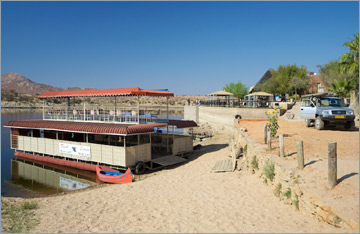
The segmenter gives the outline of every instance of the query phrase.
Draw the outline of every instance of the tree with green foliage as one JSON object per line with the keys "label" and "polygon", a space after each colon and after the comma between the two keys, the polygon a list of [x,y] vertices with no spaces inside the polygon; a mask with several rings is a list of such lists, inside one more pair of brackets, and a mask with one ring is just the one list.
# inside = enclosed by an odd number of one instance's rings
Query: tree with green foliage
{"label": "tree with green foliage", "polygon": [[294,94],[296,95],[299,93],[297,92],[304,93],[306,91],[309,86],[309,79],[295,75],[296,76],[292,77],[290,84],[290,88],[291,86],[294,90]]}
{"label": "tree with green foliage", "polygon": [[302,66],[298,67],[295,63],[294,65],[280,65],[277,70],[271,70],[272,77],[262,84],[260,90],[274,94],[284,95],[286,93],[292,94],[303,93],[308,87],[309,83],[307,77],[308,70],[307,70],[306,66]]}
{"label": "tree with green foliage", "polygon": [[340,71],[340,66],[339,62],[335,60],[336,61],[331,61],[327,64],[323,65],[317,65],[318,69],[319,67],[319,72],[321,76],[321,78],[325,85],[326,85],[329,87],[331,87],[334,81],[340,78],[343,78],[339,71]]}
{"label": "tree with green foliage", "polygon": [[348,47],[350,51],[350,53],[346,53],[340,56],[340,65],[341,71],[342,73],[355,74],[359,74],[359,33],[356,35],[354,35],[354,40],[346,42],[344,45]]}
{"label": "tree with green foliage", "polygon": [[354,89],[358,89],[359,83],[359,33],[356,35],[354,35],[354,40],[346,42],[344,45],[348,47],[350,51],[349,53],[346,53],[340,56],[340,73],[343,74],[347,74],[349,77]]}
{"label": "tree with green foliage", "polygon": [[345,78],[341,78],[343,79],[336,80],[333,82],[332,87],[329,88],[329,91],[336,93],[338,95],[343,98],[348,97],[350,94],[350,92],[353,88],[352,82],[349,80]]}
{"label": "tree with green foliage", "polygon": [[[323,65],[318,65],[319,71],[321,75],[322,79],[327,86],[331,87],[332,90],[339,90],[334,87],[339,87],[339,85],[346,85],[347,89],[350,82],[351,88],[358,90],[359,84],[359,33],[356,35],[354,35],[354,40],[349,41],[343,44],[349,48],[350,52],[345,54],[341,55],[339,60],[331,61],[327,64]],[[340,91],[342,94],[343,96],[343,91]],[[337,84],[334,83],[337,82]]]}
{"label": "tree with green foliage", "polygon": [[244,97],[248,92],[248,87],[247,87],[239,81],[236,83],[234,83],[226,84],[223,90],[229,92],[233,94],[233,96],[239,99]]}

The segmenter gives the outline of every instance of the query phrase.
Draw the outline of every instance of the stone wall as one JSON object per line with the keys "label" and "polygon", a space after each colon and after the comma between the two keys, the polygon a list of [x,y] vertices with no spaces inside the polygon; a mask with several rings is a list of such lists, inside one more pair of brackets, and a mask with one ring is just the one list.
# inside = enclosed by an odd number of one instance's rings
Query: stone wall
{"label": "stone wall", "polygon": [[[203,123],[207,123],[211,125],[215,131],[227,129],[231,130],[233,127],[234,119],[239,116],[243,119],[266,119],[266,115],[264,114],[264,110],[269,110],[271,109],[257,108],[235,108],[217,107],[195,106],[184,106],[184,120],[193,120],[198,123],[202,124]],[[280,113],[281,115],[285,113],[286,109],[282,109]]]}
{"label": "stone wall", "polygon": [[[248,138],[246,132],[238,128],[234,128],[231,142],[236,145],[232,148],[237,152],[242,152],[243,157],[239,158],[237,161],[237,170],[249,170],[266,184],[272,187],[275,196],[279,197],[280,200],[286,204],[293,205],[295,209],[307,215],[311,216],[335,226],[349,228],[357,232],[359,231],[359,224],[358,220],[347,219],[343,217],[338,213],[318,199],[313,196],[304,189],[301,184],[301,177],[296,174],[296,170],[287,168],[277,163],[278,157],[266,154],[264,147],[264,145],[259,144]],[[271,170],[271,164],[273,164],[273,170]],[[274,178],[270,178],[272,174]]]}
{"label": "stone wall", "polygon": [[199,123],[199,106],[184,106],[184,120],[192,120],[196,122],[197,123]]}

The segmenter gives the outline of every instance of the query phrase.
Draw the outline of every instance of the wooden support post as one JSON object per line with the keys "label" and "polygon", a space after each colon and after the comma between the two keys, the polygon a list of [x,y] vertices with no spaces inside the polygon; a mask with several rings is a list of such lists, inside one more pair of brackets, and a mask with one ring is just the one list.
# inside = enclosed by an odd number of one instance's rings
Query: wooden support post
{"label": "wooden support post", "polygon": [[113,120],[115,123],[116,120],[117,112],[117,108],[116,104],[117,106],[116,100],[116,96],[114,96],[114,100],[115,98],[114,103],[114,113]]}
{"label": "wooden support post", "polygon": [[84,121],[86,121],[86,105],[84,101],[84,109],[83,107],[84,111]]}
{"label": "wooden support post", "polygon": [[167,124],[167,153],[169,153],[169,127]]}
{"label": "wooden support post", "polygon": [[337,143],[335,142],[330,142],[332,143],[328,143],[328,182],[329,188],[333,188],[336,186],[337,182]]}
{"label": "wooden support post", "polygon": [[237,157],[236,153],[235,144],[233,144],[235,143],[231,144],[231,149],[232,153],[231,151],[232,161],[232,171],[234,171],[236,167],[236,155]]}
{"label": "wooden support post", "polygon": [[139,125],[140,121],[140,98],[138,94],[137,98],[138,96],[138,106],[137,110],[138,109],[137,113],[138,117],[137,115],[137,121]]}
{"label": "wooden support post", "polygon": [[280,157],[285,157],[284,146],[284,137],[282,133],[279,137],[280,152]]}
{"label": "wooden support post", "polygon": [[148,111],[147,110],[147,106],[145,106],[145,113],[144,111],[145,119],[145,123],[149,122],[147,120],[147,115]]}
{"label": "wooden support post", "polygon": [[303,141],[298,141],[297,144],[297,154],[298,164],[298,168],[301,170],[303,170],[304,166],[304,156],[303,145]]}
{"label": "wooden support post", "polygon": [[169,107],[168,103],[169,101],[169,97],[166,97],[167,101],[167,123],[169,120]]}
{"label": "wooden support post", "polygon": [[68,120],[68,114],[70,107],[70,99],[71,98],[67,97],[67,105],[65,110],[66,114],[66,118],[64,119]]}
{"label": "wooden support post", "polygon": [[264,144],[267,144],[267,136],[268,128],[266,124],[264,126]]}
{"label": "wooden support post", "polygon": [[45,101],[43,101],[43,119],[45,119]]}
{"label": "wooden support post", "polygon": [[268,131],[267,134],[267,141],[268,149],[271,149],[271,139],[272,141],[271,136],[271,131]]}

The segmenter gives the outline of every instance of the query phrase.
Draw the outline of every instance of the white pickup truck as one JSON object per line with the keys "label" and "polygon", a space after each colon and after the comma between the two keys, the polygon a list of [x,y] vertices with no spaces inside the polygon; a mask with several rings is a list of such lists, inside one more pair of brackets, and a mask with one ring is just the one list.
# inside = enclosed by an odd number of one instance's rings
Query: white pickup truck
{"label": "white pickup truck", "polygon": [[309,98],[303,99],[300,109],[300,117],[306,120],[305,121],[306,127],[311,127],[314,123],[316,130],[322,130],[326,126],[343,125],[345,129],[349,129],[355,126],[354,118],[355,120],[354,110],[348,108],[349,104],[345,104],[341,99],[336,97],[320,96],[309,96]]}

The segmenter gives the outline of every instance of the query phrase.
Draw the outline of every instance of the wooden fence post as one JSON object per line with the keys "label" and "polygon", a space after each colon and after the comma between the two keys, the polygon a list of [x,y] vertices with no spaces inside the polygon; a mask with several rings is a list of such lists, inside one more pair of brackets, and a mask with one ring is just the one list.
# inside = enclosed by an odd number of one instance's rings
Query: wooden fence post
{"label": "wooden fence post", "polygon": [[330,142],[332,143],[328,143],[328,182],[329,188],[332,188],[336,186],[337,182],[337,143],[335,142]]}
{"label": "wooden fence post", "polygon": [[264,126],[264,144],[267,144],[267,133],[268,131],[266,123]]}
{"label": "wooden fence post", "polygon": [[284,146],[284,137],[282,133],[279,137],[280,152],[280,157],[285,157]]}
{"label": "wooden fence post", "polygon": [[231,146],[232,155],[231,153],[232,159],[232,171],[234,171],[236,167],[236,153],[235,140],[234,142]]}
{"label": "wooden fence post", "polygon": [[303,141],[298,141],[297,144],[297,154],[298,164],[298,168],[301,170],[303,170],[304,166],[304,156],[303,145]]}
{"label": "wooden fence post", "polygon": [[268,149],[271,149],[271,131],[268,131],[267,134],[267,141]]}

